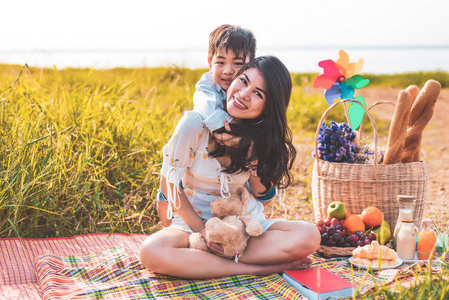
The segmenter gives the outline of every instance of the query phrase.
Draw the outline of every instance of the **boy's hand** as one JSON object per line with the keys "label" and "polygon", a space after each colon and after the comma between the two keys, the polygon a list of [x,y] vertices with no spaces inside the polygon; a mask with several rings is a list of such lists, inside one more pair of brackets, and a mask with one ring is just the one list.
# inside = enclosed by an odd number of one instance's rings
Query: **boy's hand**
{"label": "boy's hand", "polygon": [[[220,133],[212,132],[213,135],[219,144],[224,145],[228,147],[237,147],[241,139],[240,137],[235,137],[229,134],[225,133]],[[224,127],[226,131],[230,132],[231,130],[230,126],[227,120],[225,118],[224,120]]]}
{"label": "boy's hand", "polygon": [[224,119],[224,126],[226,131],[231,131],[231,128],[228,121],[226,120],[228,119]]}

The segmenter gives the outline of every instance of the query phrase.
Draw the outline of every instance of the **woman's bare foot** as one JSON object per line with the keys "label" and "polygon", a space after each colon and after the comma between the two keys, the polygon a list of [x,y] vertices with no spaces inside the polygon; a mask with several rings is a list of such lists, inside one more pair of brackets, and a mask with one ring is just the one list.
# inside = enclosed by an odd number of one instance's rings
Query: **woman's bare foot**
{"label": "woman's bare foot", "polygon": [[312,263],[312,259],[308,257],[305,257],[305,258],[286,264],[288,265],[284,270],[288,269],[293,270],[298,270],[305,269],[310,267]]}
{"label": "woman's bare foot", "polygon": [[284,270],[297,270],[306,269],[310,267],[312,263],[312,259],[308,257],[292,262],[282,264],[270,265],[266,265],[261,271],[259,275],[269,275],[275,273],[283,273]]}

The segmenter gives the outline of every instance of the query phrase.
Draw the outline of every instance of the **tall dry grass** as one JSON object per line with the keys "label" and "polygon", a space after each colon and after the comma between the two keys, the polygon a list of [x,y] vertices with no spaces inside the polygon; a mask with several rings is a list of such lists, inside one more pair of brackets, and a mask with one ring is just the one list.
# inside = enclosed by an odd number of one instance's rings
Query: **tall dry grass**
{"label": "tall dry grass", "polygon": [[[173,67],[145,69],[133,69],[119,68],[107,70],[83,69],[41,69],[10,65],[0,65],[0,131],[0,237],[54,237],[104,231],[113,232],[139,232],[150,233],[159,228],[154,208],[154,200],[159,178],[159,170],[161,162],[160,151],[169,138],[183,111],[191,109],[195,84],[205,70],[192,70]],[[316,74],[291,74],[294,86],[288,116],[290,126],[295,135],[295,142],[300,153],[304,144],[313,142],[313,135],[320,117],[327,107],[322,95],[312,89],[311,84]],[[294,170],[296,182],[288,192],[287,211],[276,203],[270,207],[272,215],[288,214],[292,218],[300,217],[311,220],[310,189],[309,162],[298,161]],[[331,120],[344,121],[343,108],[337,108],[327,117]],[[408,86],[411,76],[422,76],[417,74],[396,75],[396,81]],[[437,72],[426,76],[444,78],[445,73]],[[379,78],[374,81],[379,85],[392,83],[388,77],[383,83]]]}
{"label": "tall dry grass", "polygon": [[[152,205],[158,180],[158,172],[161,161],[159,151],[166,142],[183,111],[190,108],[194,85],[200,71],[173,68],[147,69],[119,69],[100,71],[89,69],[71,69],[61,70],[22,68],[15,66],[0,66],[0,89],[1,93],[0,122],[1,137],[0,154],[0,236],[44,237],[63,236],[102,231],[129,232],[149,232],[156,221]],[[141,221],[136,223],[136,213]]]}
{"label": "tall dry grass", "polygon": [[[183,111],[191,109],[195,83],[204,71],[174,68],[96,70],[92,69],[41,69],[0,64],[0,237],[55,237],[97,232],[151,233],[160,228],[155,211],[155,195],[158,184],[161,161],[160,150],[168,140]],[[312,92],[310,86],[316,74],[292,74],[294,86],[288,117],[299,151],[303,150],[302,145],[313,143],[313,135],[320,117],[327,107],[322,95]],[[414,274],[419,285],[413,288],[378,286],[376,290],[363,297],[369,299],[447,299],[449,269],[445,263],[441,275],[434,278],[425,269]],[[268,215],[313,221],[313,211],[310,201],[310,164],[300,157],[294,168],[296,182],[287,192],[286,207],[274,202],[268,209]],[[449,83],[448,74],[443,72],[429,74],[418,73],[390,76],[370,76],[374,85],[396,85],[404,87],[422,77],[438,79],[445,87]],[[343,122],[343,112],[337,109],[327,118]]]}

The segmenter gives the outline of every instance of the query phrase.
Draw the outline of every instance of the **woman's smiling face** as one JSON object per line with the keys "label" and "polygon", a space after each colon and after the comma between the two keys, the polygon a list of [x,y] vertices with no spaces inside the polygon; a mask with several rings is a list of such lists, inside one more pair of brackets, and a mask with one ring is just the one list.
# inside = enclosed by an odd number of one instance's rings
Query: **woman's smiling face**
{"label": "woman's smiling face", "polygon": [[266,96],[265,81],[257,68],[250,68],[233,80],[227,92],[227,111],[233,118],[242,119],[255,119],[261,116],[265,109]]}

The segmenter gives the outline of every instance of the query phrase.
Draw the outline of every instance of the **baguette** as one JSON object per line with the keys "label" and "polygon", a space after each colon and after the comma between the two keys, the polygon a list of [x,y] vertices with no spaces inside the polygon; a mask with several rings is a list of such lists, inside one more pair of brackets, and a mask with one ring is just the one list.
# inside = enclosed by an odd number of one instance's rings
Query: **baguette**
{"label": "baguette", "polygon": [[411,101],[412,105],[413,105],[419,93],[419,88],[415,85],[409,85],[411,86],[407,87],[406,91],[410,93],[411,97]]}
{"label": "baguette", "polygon": [[[411,101],[413,107],[413,105],[419,93],[419,89],[418,87],[414,85],[411,85],[405,90],[409,92],[412,98]],[[417,149],[413,158],[413,161],[420,161],[421,159],[421,147],[420,145]]]}
{"label": "baguette", "polygon": [[417,97],[411,109],[410,116],[409,125],[406,136],[404,149],[401,160],[403,163],[415,161],[420,161],[420,149],[423,130],[430,120],[433,114],[435,104],[441,90],[441,86],[440,83],[434,80],[428,80]]}
{"label": "baguette", "polygon": [[398,98],[391,123],[388,137],[387,148],[385,155],[383,164],[393,164],[401,162],[402,152],[403,152],[406,135],[409,122],[411,106],[412,106],[412,97],[410,93],[405,90],[401,90],[398,95]]}

